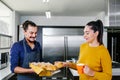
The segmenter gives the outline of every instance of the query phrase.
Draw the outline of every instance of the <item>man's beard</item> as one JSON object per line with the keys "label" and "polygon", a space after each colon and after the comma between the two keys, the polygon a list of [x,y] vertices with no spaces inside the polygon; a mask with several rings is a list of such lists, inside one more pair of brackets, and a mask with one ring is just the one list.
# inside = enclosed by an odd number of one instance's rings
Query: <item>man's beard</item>
{"label": "man's beard", "polygon": [[29,39],[26,40],[30,43],[34,43],[35,41],[36,40],[33,41]]}
{"label": "man's beard", "polygon": [[31,43],[34,43],[36,41],[27,40]]}

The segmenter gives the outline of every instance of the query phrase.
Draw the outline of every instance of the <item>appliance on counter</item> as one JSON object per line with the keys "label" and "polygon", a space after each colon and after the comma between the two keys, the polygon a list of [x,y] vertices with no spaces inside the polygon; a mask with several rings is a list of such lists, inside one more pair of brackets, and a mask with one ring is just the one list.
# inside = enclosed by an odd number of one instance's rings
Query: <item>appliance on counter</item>
{"label": "appliance on counter", "polygon": [[4,52],[0,51],[0,69],[2,69],[8,66],[8,60],[9,52],[4,51],[6,52]]}
{"label": "appliance on counter", "polygon": [[108,49],[109,51],[113,62],[117,62],[120,63],[120,29],[118,28],[109,28],[108,31]]}
{"label": "appliance on counter", "polygon": [[[49,62],[54,63],[56,61],[63,61],[70,60],[74,58],[78,58],[79,54],[79,52],[80,44],[81,44],[85,41],[83,37],[83,28],[43,28],[42,31],[42,44],[43,50],[42,48],[43,54],[43,58],[44,62]],[[54,75],[54,77],[66,77],[67,75],[67,73],[66,68],[63,68],[59,74]]]}
{"label": "appliance on counter", "polygon": [[120,63],[115,61],[112,61],[112,68],[120,68]]}
{"label": "appliance on counter", "polygon": [[112,27],[108,29],[108,49],[110,53],[112,60],[112,68],[120,68],[120,28],[118,27],[119,28],[115,27]]}
{"label": "appliance on counter", "polygon": [[0,34],[0,69],[2,69],[6,67],[7,67],[9,59],[9,52],[12,42],[12,36],[7,35],[3,34]]}

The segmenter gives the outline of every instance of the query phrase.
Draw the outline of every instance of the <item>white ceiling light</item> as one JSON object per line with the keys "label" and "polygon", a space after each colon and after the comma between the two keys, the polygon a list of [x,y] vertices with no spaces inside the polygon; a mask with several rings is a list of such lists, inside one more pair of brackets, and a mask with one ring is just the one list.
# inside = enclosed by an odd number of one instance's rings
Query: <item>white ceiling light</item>
{"label": "white ceiling light", "polygon": [[45,14],[47,18],[51,18],[51,12],[50,11],[46,11]]}
{"label": "white ceiling light", "polygon": [[43,0],[44,4],[45,3],[49,2],[49,0]]}

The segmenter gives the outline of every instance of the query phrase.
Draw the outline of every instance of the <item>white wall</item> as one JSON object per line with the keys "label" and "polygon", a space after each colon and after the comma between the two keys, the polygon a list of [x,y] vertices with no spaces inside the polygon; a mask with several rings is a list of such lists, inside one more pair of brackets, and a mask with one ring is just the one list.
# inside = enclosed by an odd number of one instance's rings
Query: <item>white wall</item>
{"label": "white wall", "polygon": [[104,12],[100,12],[96,17],[96,19],[101,19],[103,23],[104,26],[109,26],[109,16],[104,14],[106,13]]}
{"label": "white wall", "polygon": [[[42,26],[74,26],[72,27],[77,26],[85,26],[86,24],[87,23],[92,20],[95,20],[96,18],[96,16],[82,16],[78,17],[68,16],[70,17],[66,16],[59,16],[55,17],[57,16],[52,16],[52,18],[50,19],[48,19],[44,16],[21,16],[20,22],[21,21],[20,23],[23,24],[24,21],[29,20],[30,20],[36,23],[37,25]],[[19,38],[20,40],[23,39],[24,35],[23,34],[22,28],[20,31],[20,37]]]}
{"label": "white wall", "polygon": [[108,21],[106,21],[107,19],[107,15],[106,17],[105,12],[100,12],[98,15],[94,16],[52,16],[52,18],[50,19],[48,19],[44,16],[21,16],[20,23],[22,24],[24,21],[29,20],[33,21],[34,22],[38,25],[41,26],[39,25],[50,26],[85,26],[88,22],[93,20],[100,19],[104,22],[103,23],[105,26],[108,25]]}
{"label": "white wall", "polygon": [[20,23],[20,17],[19,13],[18,13],[15,11],[13,11],[12,16],[12,22],[13,20],[12,24],[13,22],[12,26],[13,24],[12,29],[12,33],[13,39],[13,43],[17,41],[17,28]]}
{"label": "white wall", "polygon": [[[108,16],[105,15],[105,12],[102,12],[97,15],[95,16],[81,16],[77,17],[69,16],[71,17],[63,16],[56,16],[58,17],[52,16],[52,18],[50,19],[48,19],[44,16],[21,16],[20,21],[21,25],[24,21],[29,20],[30,20],[36,23],[37,25],[42,26],[74,26],[72,27],[77,26],[84,26],[90,21],[94,20],[101,19],[104,25],[104,26],[108,26],[109,22],[108,21]],[[107,34],[108,33],[104,32],[103,41],[104,44],[107,48]],[[22,31],[22,29],[20,32],[21,36],[20,34],[20,39],[22,39],[24,37]]]}
{"label": "white wall", "polygon": [[[42,26],[74,26],[72,27],[77,26],[84,26],[90,21],[99,19],[102,20],[102,21],[104,25],[105,26],[109,26],[109,21],[107,20],[109,20],[107,15],[105,15],[105,12],[101,12],[95,16],[78,16],[80,17],[76,16],[78,17],[74,16],[76,17],[72,16],[68,16],[70,17],[64,16],[59,16],[55,17],[57,16],[52,16],[52,18],[50,19],[48,19],[44,16],[21,16],[20,21],[21,25],[24,21],[29,20],[30,20],[36,23],[37,25]],[[108,33],[104,32],[103,41],[104,44],[107,48],[107,34]],[[20,39],[22,39],[24,37],[22,31],[22,29],[20,32],[21,36],[20,34]]]}
{"label": "white wall", "polygon": [[55,17],[57,16],[52,16],[52,18],[50,19],[45,18],[47,17],[41,16],[21,16],[21,24],[26,20],[30,20],[34,22],[38,25],[42,25],[46,26],[44,25],[49,26],[83,26],[89,21],[94,20],[97,18],[94,16],[84,16],[86,17],[82,16],[78,17],[69,16],[71,17],[63,16],[59,16]]}

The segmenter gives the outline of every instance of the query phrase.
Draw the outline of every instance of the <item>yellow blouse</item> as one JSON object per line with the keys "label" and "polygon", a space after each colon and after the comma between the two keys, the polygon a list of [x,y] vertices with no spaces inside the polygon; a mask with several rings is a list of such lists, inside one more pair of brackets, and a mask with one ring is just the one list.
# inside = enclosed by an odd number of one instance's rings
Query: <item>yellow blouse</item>
{"label": "yellow blouse", "polygon": [[97,47],[91,47],[87,44],[89,43],[85,43],[81,45],[80,49],[79,58],[77,63],[83,63],[87,65],[93,70],[95,71],[95,75],[92,77],[85,74],[81,74],[80,76],[80,80],[111,80],[112,78],[112,66],[111,62],[112,63],[108,50],[102,45],[101,45]]}

